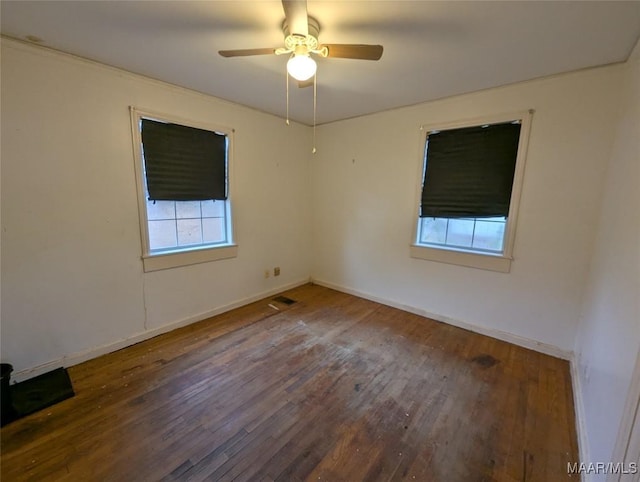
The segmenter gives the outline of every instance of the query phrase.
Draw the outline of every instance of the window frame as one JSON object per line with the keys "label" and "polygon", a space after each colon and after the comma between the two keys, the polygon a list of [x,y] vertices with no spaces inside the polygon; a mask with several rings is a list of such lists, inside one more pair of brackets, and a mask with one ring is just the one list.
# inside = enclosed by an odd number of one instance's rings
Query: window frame
{"label": "window frame", "polygon": [[[233,173],[234,129],[224,126],[203,122],[194,121],[176,116],[130,106],[130,111],[138,207],[143,267],[144,272],[148,272],[184,266],[237,257],[238,246],[236,242],[235,229],[232,214]],[[142,155],[142,141],[140,129],[140,122],[142,118],[178,124],[199,129],[217,132],[225,135],[228,139],[227,150],[227,199],[225,204],[227,220],[227,243],[216,245],[191,245],[159,252],[152,252],[150,248],[146,192],[144,174],[144,161]]]}
{"label": "window frame", "polygon": [[[529,110],[483,116],[465,120],[426,124],[420,127],[420,151],[416,189],[413,230],[411,235],[410,256],[414,258],[507,273],[510,271],[515,241],[516,228],[531,127],[534,109]],[[494,253],[447,246],[428,245],[419,243],[420,226],[420,204],[425,169],[426,143],[429,132],[509,122],[520,121],[521,125],[512,190],[505,230],[502,253]]]}

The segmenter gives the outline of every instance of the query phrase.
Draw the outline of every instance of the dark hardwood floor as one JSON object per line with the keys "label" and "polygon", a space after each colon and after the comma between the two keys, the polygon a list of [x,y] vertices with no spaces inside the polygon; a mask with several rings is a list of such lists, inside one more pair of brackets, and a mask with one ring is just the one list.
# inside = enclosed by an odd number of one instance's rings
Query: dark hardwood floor
{"label": "dark hardwood floor", "polygon": [[571,382],[568,362],[319,286],[306,285],[284,293],[298,302],[290,305],[266,299],[68,369],[77,396],[4,427],[1,432],[1,473],[3,482],[28,480],[111,481],[202,480],[309,481],[552,481],[569,480],[566,463],[578,460]]}

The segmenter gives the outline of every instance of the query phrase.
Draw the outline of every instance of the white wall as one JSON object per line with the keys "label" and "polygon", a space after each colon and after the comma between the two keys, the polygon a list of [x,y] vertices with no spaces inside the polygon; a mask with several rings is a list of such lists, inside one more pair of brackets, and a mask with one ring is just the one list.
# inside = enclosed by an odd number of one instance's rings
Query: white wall
{"label": "white wall", "polygon": [[[193,320],[237,302],[308,279],[310,235],[309,157],[312,143],[309,128],[299,125],[286,126],[284,120],[207,96],[58,53],[3,39],[1,65],[2,137],[2,281],[1,356],[19,371],[43,365],[50,366],[80,359],[78,353],[96,354],[103,347],[142,338],[164,325]],[[143,274],[129,111],[131,105],[198,121],[235,127],[235,143],[233,208],[239,252],[238,258]],[[281,277],[264,279],[264,270],[278,265],[282,270]]]}
{"label": "white wall", "polygon": [[[281,119],[209,97],[75,58],[2,39],[1,80],[2,128],[2,254],[1,357],[21,371],[76,361],[257,296],[307,279],[310,274],[319,281],[495,332],[500,331],[571,352],[582,312],[582,337],[576,347],[591,376],[582,380],[592,454],[603,457],[610,452],[638,344],[638,263],[637,186],[638,62],[576,73],[504,87],[326,125],[318,128],[318,154],[309,157],[311,130],[301,125],[286,127]],[[535,108],[511,274],[505,274],[409,258],[421,158],[420,125]],[[234,259],[144,274],[142,268],[128,105],[235,128],[235,217],[240,256]],[[279,265],[283,276],[264,280],[263,270]],[[595,255],[585,296],[583,292],[597,232]],[[620,105],[629,106],[620,123]],[[610,416],[602,407],[614,407]]]}
{"label": "white wall", "polygon": [[604,195],[599,218],[594,253],[583,302],[580,330],[575,349],[579,366],[580,397],[584,407],[589,461],[612,461],[612,454],[640,345],[640,103],[640,43],[624,67],[624,83],[622,87],[623,105],[606,177]]}
{"label": "white wall", "polygon": [[[587,271],[600,204],[603,180],[618,117],[622,66],[618,65],[517,84],[325,125],[318,129],[318,153],[312,161],[314,224],[313,279],[323,283],[478,327],[480,331],[501,332],[549,345],[550,351],[567,354],[573,350],[582,290]],[[511,270],[506,274],[410,258],[408,248],[413,238],[422,152],[419,130],[420,125],[447,122],[535,108]]]}

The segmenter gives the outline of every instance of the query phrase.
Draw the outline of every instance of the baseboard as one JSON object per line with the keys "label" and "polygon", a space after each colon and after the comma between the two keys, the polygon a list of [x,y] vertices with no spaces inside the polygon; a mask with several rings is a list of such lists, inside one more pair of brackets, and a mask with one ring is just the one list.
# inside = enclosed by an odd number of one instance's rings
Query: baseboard
{"label": "baseboard", "polygon": [[[385,299],[357,290],[316,279],[312,279],[312,283],[356,296],[422,316],[498,339],[542,353],[569,361],[574,399],[575,421],[578,440],[578,446],[580,461],[584,462],[589,460],[586,426],[586,421],[583,402],[578,362],[573,352],[564,350],[559,347],[498,330],[482,327],[441,315],[428,312],[422,309]],[[590,478],[585,474],[581,474],[579,479],[583,482],[589,482]]]}
{"label": "baseboard", "polygon": [[151,329],[137,333],[129,337],[86,350],[70,354],[38,366],[14,372],[11,377],[12,381],[19,382],[39,375],[60,367],[69,367],[121,349],[182,327],[226,312],[308,283],[310,279],[306,278],[298,281],[262,292],[204,312]]}
{"label": "baseboard", "polygon": [[565,350],[559,347],[510,333],[495,329],[480,326],[438,314],[429,312],[425,310],[386,299],[357,290],[317,279],[310,280],[315,284],[329,288],[402,310],[465,329],[479,334],[484,335],[504,341],[545,354],[566,360],[571,360],[573,357],[573,352]]}
{"label": "baseboard", "polygon": [[[590,461],[588,453],[588,443],[586,427],[586,418],[585,414],[581,383],[581,379],[579,375],[579,361],[576,356],[573,356],[570,361],[571,376],[574,399],[575,420],[577,433],[580,462],[588,463]],[[582,473],[580,479],[584,482],[588,482],[592,477],[588,474]]]}

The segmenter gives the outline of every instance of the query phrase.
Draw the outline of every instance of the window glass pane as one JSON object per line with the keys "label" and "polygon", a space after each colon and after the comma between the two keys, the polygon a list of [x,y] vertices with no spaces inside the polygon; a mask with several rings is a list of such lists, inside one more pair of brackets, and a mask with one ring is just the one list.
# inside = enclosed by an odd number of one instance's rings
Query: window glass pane
{"label": "window glass pane", "polygon": [[200,219],[177,219],[178,246],[198,244],[202,244],[202,228]]}
{"label": "window glass pane", "polygon": [[461,247],[471,247],[473,234],[474,222],[473,220],[465,219],[450,219],[449,221],[446,244]]}
{"label": "window glass pane", "polygon": [[178,219],[185,218],[201,218],[200,205],[200,201],[176,201],[176,215]]}
{"label": "window glass pane", "polygon": [[225,229],[224,218],[206,218],[202,220],[203,236],[203,243],[220,243],[226,241],[225,233]]}
{"label": "window glass pane", "polygon": [[447,220],[446,218],[422,218],[422,226],[420,243],[430,243],[443,244],[446,242]]}
{"label": "window glass pane", "polygon": [[224,217],[225,209],[225,205],[226,201],[217,201],[209,200],[207,201],[201,201],[202,213],[202,217]]}
{"label": "window glass pane", "polygon": [[150,248],[151,250],[163,248],[177,247],[176,228],[175,220],[161,221],[150,220],[148,223],[149,229],[149,236]]}
{"label": "window glass pane", "polygon": [[496,251],[501,251],[503,243],[505,224],[504,218],[497,218],[497,221],[485,220],[477,220],[475,230],[473,244],[474,248]]}
{"label": "window glass pane", "polygon": [[175,201],[151,201],[147,200],[147,215],[149,220],[175,219]]}

